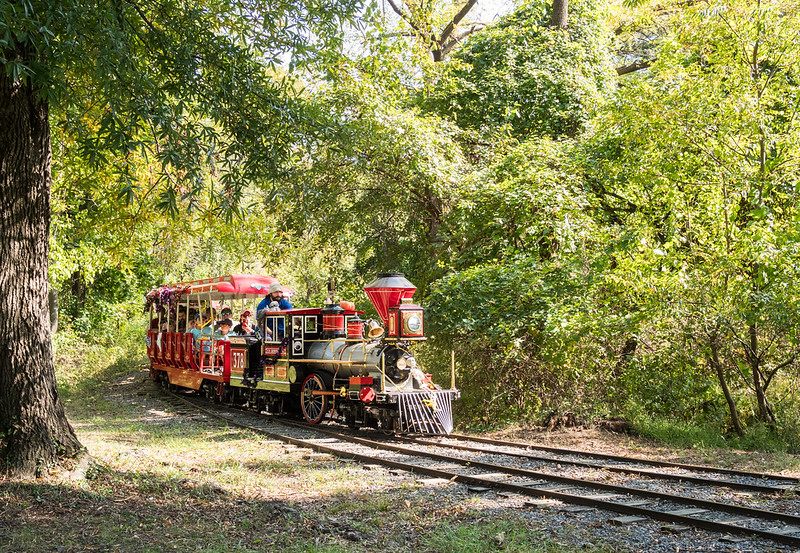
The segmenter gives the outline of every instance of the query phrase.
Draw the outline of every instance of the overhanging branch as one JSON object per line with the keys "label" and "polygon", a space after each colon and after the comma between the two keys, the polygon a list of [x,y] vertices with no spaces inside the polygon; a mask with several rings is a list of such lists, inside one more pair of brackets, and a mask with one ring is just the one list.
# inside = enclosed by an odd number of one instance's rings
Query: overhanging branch
{"label": "overhanging branch", "polygon": [[650,67],[656,60],[655,58],[650,60],[641,60],[628,65],[623,66],[616,68],[616,73],[620,76],[638,71]]}

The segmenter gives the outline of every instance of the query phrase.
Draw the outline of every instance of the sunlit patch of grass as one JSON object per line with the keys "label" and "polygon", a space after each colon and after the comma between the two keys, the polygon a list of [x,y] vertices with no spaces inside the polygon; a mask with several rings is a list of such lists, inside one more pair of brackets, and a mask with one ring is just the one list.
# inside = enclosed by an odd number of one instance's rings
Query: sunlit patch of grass
{"label": "sunlit patch of grass", "polygon": [[798,437],[792,433],[788,438],[763,426],[753,426],[746,429],[744,436],[740,437],[733,434],[724,434],[716,427],[663,419],[639,417],[634,425],[640,436],[655,439],[668,445],[705,451],[709,462],[718,462],[726,457],[735,456],[735,450],[757,451],[763,452],[760,459],[765,462],[759,467],[750,470],[776,470],[800,468],[800,459],[790,453],[797,450]]}
{"label": "sunlit patch of grass", "polygon": [[[119,332],[114,338],[100,341],[87,341],[70,329],[63,329],[56,333],[52,339],[59,391],[63,399],[68,403],[78,399],[97,399],[88,397],[101,385],[116,377],[128,374],[146,361],[144,338],[142,331],[144,321],[130,320],[123,320],[120,325]],[[93,403],[89,401],[83,404],[91,408]]]}
{"label": "sunlit patch of grass", "polygon": [[403,503],[399,502],[388,493],[384,492],[378,492],[375,494],[366,494],[362,493],[348,494],[339,494],[334,502],[333,500],[326,510],[329,514],[334,515],[346,513],[350,515],[358,516],[383,513],[392,510],[395,515],[397,511],[403,510],[405,507]]}
{"label": "sunlit patch of grass", "polygon": [[[540,530],[535,530],[517,519],[501,519],[456,521],[440,522],[434,531],[427,533],[423,543],[416,550],[421,552],[452,553],[492,553],[499,550],[510,552],[531,553],[564,553],[575,551],[575,547],[544,538]],[[580,551],[597,552],[609,552],[614,550],[605,544],[586,544],[581,545]]]}

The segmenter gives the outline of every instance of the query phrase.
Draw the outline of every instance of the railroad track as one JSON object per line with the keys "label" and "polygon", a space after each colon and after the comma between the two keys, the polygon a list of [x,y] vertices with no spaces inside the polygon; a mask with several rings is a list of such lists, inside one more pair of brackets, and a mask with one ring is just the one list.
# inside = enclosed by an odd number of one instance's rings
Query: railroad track
{"label": "railroad track", "polygon": [[[177,408],[188,406],[209,416],[280,441],[324,453],[369,464],[378,464],[446,481],[463,483],[478,489],[494,489],[538,499],[558,500],[575,505],[601,509],[622,515],[611,520],[615,524],[626,525],[649,519],[666,522],[672,530],[695,528],[726,534],[753,536],[796,547],[800,546],[800,500],[792,499],[798,480],[780,476],[599,454],[457,435],[439,439],[406,437],[381,439],[327,427],[265,417],[249,412],[210,404],[200,398],[167,392]],[[742,489],[754,499],[769,501],[784,497],[783,511],[773,510],[691,496],[699,488],[718,490]],[[623,485],[555,474],[564,465],[604,474],[624,474],[627,479],[637,478]],[[689,495],[671,493],[649,488],[640,484],[651,479],[672,480],[687,488]],[[642,465],[692,472],[663,473],[641,468]],[[546,451],[561,457],[549,457],[532,454],[531,450]],[[465,444],[471,442],[496,446],[492,449]],[[579,455],[592,461],[574,459]],[[550,471],[541,466],[551,464]]]}

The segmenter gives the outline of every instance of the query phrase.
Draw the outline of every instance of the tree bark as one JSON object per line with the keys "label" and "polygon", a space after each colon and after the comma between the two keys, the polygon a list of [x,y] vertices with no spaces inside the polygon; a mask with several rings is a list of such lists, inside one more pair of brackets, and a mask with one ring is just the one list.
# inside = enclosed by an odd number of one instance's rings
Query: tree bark
{"label": "tree bark", "polygon": [[725,398],[728,405],[732,425],[735,431],[738,436],[743,436],[744,432],[739,418],[737,406],[728,386],[722,365],[719,358],[719,345],[716,336],[710,336],[710,342],[711,358],[710,363],[714,369],[717,376]]}
{"label": "tree bark", "polygon": [[644,69],[649,68],[655,60],[641,60],[624,66],[618,67],[615,69],[619,77],[620,76],[631,73]]}
{"label": "tree bark", "polygon": [[74,456],[83,449],[65,414],[57,389],[51,346],[48,298],[48,269],[50,206],[50,134],[47,103],[39,98],[32,79],[15,81],[0,71],[0,291],[0,434],[0,456],[10,477],[34,477],[61,458]]}
{"label": "tree bark", "polygon": [[86,298],[86,282],[82,270],[78,269],[73,272],[70,277],[70,290],[73,302],[71,306],[71,311],[70,316],[73,321],[79,318],[85,308]]}
{"label": "tree bark", "polygon": [[758,354],[758,342],[757,327],[754,323],[749,325],[748,331],[749,339],[749,351],[746,356],[749,362],[752,373],[753,388],[755,392],[758,408],[759,420],[765,423],[771,427],[775,424],[776,420],[767,399],[765,386],[762,377],[760,360]]}
{"label": "tree bark", "polygon": [[568,14],[569,0],[553,0],[553,6],[551,18],[551,26],[566,29],[568,26]]}
{"label": "tree bark", "polygon": [[50,323],[50,328],[51,336],[57,332],[58,326],[59,311],[58,304],[58,298],[57,289],[51,288],[48,294],[49,311]]}

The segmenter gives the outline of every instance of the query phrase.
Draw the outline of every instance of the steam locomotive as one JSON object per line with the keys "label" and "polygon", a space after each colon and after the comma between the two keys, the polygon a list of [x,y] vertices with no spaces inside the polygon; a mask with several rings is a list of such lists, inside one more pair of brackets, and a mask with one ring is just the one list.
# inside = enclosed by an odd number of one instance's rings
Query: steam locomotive
{"label": "steam locomotive", "polygon": [[308,422],[316,425],[327,418],[338,419],[352,427],[372,427],[395,433],[449,434],[453,430],[452,401],[459,398],[452,367],[450,389],[442,389],[418,364],[412,350],[424,339],[424,309],[412,301],[415,287],[400,273],[381,274],[364,288],[382,321],[364,321],[352,302],[334,302],[332,292],[323,308],[269,311],[259,321],[264,335],[222,336],[212,334],[196,336],[180,328],[191,313],[215,310],[224,303],[238,305],[245,311],[262,299],[275,279],[257,275],[229,275],[168,285],[151,290],[146,296],[145,311],[151,314],[146,341],[152,379],[171,388],[194,390],[215,401],[277,414],[298,413]]}

